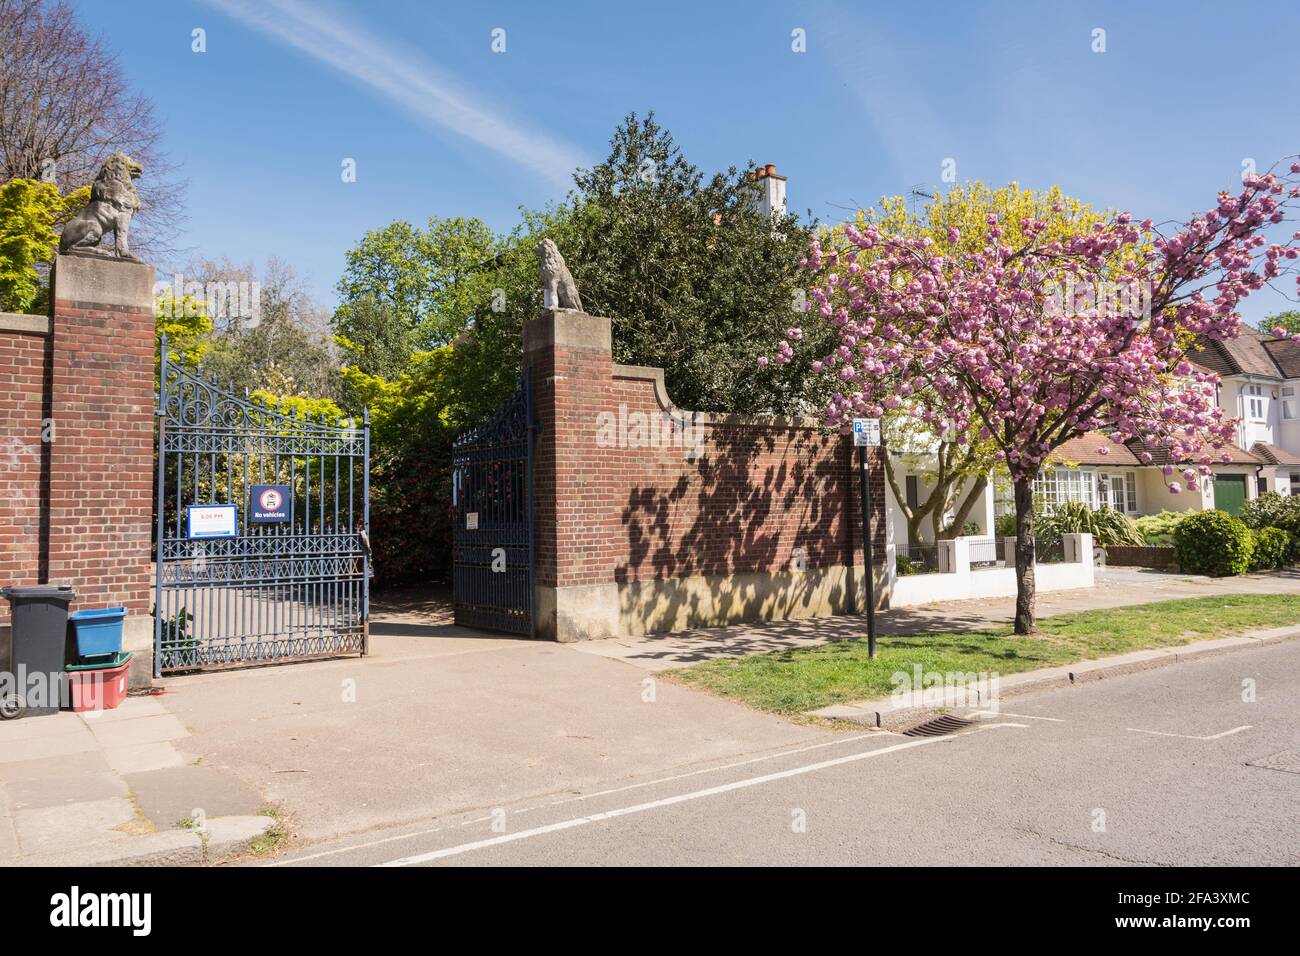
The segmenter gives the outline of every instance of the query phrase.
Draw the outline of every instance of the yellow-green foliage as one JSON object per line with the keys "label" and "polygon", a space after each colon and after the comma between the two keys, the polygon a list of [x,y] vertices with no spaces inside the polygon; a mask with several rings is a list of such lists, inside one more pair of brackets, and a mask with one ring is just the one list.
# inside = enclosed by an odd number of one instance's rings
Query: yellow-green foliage
{"label": "yellow-green foliage", "polygon": [[157,362],[163,335],[167,336],[169,353],[173,359],[180,360],[191,367],[198,364],[210,347],[213,322],[207,314],[206,303],[191,296],[183,296],[178,300],[174,299],[172,291],[168,290],[155,298],[156,336],[156,358]]}
{"label": "yellow-green foliage", "polygon": [[[947,256],[977,252],[986,244],[989,226],[987,216],[994,212],[1003,230],[1001,242],[1015,246],[1022,236],[1020,222],[1024,219],[1041,219],[1047,223],[1046,237],[1051,240],[1062,240],[1091,231],[1092,224],[1105,218],[1087,204],[1066,195],[1056,186],[1037,192],[1014,183],[993,189],[978,180],[953,187],[927,204],[919,214],[913,214],[907,196],[882,197],[876,209],[858,212],[855,222],[860,227],[873,222],[883,233],[913,237],[928,236],[935,242],[936,250]],[[947,237],[950,226],[958,229],[961,237],[954,247]],[[843,237],[843,225],[830,229],[828,236],[833,242]]]}
{"label": "yellow-green foliage", "polygon": [[55,228],[70,219],[89,201],[90,187],[82,187],[62,197],[54,184],[28,179],[14,179],[0,186],[0,310],[18,312],[29,311],[39,300],[41,287],[37,264],[51,262],[57,250],[58,235]]}
{"label": "yellow-green foliage", "polygon": [[346,415],[336,403],[329,399],[294,395],[278,396],[265,389],[258,389],[250,395],[255,401],[263,402],[269,407],[285,415],[291,415],[300,419],[308,419],[335,424],[347,419]]}
{"label": "yellow-green foliage", "polygon": [[[359,404],[370,408],[372,432],[378,445],[385,448],[398,447],[435,424],[452,431],[465,427],[461,407],[453,346],[444,346],[430,350],[413,353],[400,376],[391,380],[362,372],[354,366],[346,366],[341,370],[344,381],[353,391]],[[341,345],[348,348],[348,343],[342,340]]]}

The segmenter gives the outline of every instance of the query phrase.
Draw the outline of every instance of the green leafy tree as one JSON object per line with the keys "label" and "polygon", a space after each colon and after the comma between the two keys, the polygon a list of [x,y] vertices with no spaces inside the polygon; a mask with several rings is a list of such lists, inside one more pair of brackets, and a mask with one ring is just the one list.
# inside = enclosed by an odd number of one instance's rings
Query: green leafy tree
{"label": "green leafy tree", "polygon": [[393,374],[400,366],[395,356],[407,357],[413,351],[447,345],[469,328],[472,316],[490,294],[490,272],[484,269],[502,250],[502,239],[477,218],[444,218],[433,216],[424,230],[401,220],[367,233],[356,247],[347,252],[345,271],[337,286],[341,302],[334,319],[334,331],[364,348],[378,343],[383,346],[359,357],[367,360],[367,372]]}
{"label": "green leafy tree", "polygon": [[367,374],[383,377],[391,377],[399,375],[415,351],[413,334],[410,324],[398,315],[395,309],[385,305],[374,295],[366,294],[362,298],[340,307],[334,316],[335,341],[347,354],[347,360],[351,366]]}
{"label": "green leafy tree", "polygon": [[1290,334],[1300,333],[1300,310],[1286,310],[1259,321],[1259,330],[1266,333],[1271,333],[1273,329],[1280,327]]}
{"label": "green leafy tree", "polygon": [[82,187],[62,197],[54,184],[30,179],[13,179],[0,186],[0,310],[14,312],[43,311],[46,300],[38,267],[50,264],[57,250],[57,228],[77,213],[89,201],[90,187]]}
{"label": "green leafy tree", "polygon": [[735,167],[707,178],[684,155],[667,130],[658,125],[652,113],[642,119],[631,113],[613,134],[607,159],[589,170],[578,170],[570,203],[578,211],[580,226],[575,246],[558,243],[576,279],[586,310],[612,319],[614,357],[617,362],[663,367],[669,394],[681,407],[708,411],[809,411],[813,397],[802,389],[796,365],[779,377],[757,367],[753,360],[765,338],[792,326],[802,301],[799,266],[809,236],[794,215],[767,216],[756,208],[756,186]]}

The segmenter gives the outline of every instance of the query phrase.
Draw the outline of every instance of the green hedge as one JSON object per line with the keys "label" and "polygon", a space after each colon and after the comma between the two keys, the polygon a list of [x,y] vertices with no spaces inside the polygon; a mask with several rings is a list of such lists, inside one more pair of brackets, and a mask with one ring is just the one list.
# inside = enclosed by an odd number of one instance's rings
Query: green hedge
{"label": "green hedge", "polygon": [[1238,575],[1249,571],[1255,544],[1253,532],[1242,521],[1220,510],[1211,510],[1189,514],[1178,523],[1174,532],[1174,543],[1181,567],[1185,572],[1218,576]]}
{"label": "green hedge", "polygon": [[1280,567],[1287,561],[1291,547],[1291,540],[1286,531],[1276,527],[1266,527],[1254,532],[1254,545],[1251,563],[1251,570],[1267,570]]}
{"label": "green hedge", "polygon": [[1178,524],[1189,512],[1166,511],[1152,515],[1148,515],[1137,518],[1135,524],[1138,531],[1146,544],[1150,546],[1171,546],[1173,542],[1173,535]]}

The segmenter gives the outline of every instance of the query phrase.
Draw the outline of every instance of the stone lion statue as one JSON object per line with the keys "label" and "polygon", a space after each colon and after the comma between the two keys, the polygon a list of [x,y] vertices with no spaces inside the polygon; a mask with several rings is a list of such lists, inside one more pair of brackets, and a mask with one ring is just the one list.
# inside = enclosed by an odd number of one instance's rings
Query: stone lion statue
{"label": "stone lion statue", "polygon": [[553,241],[549,237],[540,241],[535,249],[540,261],[540,274],[543,291],[544,308],[584,311],[576,285],[562,255]]}
{"label": "stone lion statue", "polygon": [[107,232],[115,235],[115,253],[118,258],[136,262],[141,261],[130,253],[128,233],[131,219],[141,205],[133,182],[143,171],[141,165],[120,152],[114,152],[106,161],[92,186],[90,203],[64,227],[59,244],[60,254],[111,256],[108,251],[99,249],[100,240]]}

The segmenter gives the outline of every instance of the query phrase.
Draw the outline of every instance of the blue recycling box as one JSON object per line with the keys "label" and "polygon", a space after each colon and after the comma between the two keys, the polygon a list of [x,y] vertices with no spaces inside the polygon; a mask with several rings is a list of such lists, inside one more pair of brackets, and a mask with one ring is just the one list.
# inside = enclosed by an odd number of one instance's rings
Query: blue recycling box
{"label": "blue recycling box", "polygon": [[124,607],[81,610],[69,614],[75,637],[78,657],[82,659],[117,655],[121,652],[123,622],[127,611]]}

